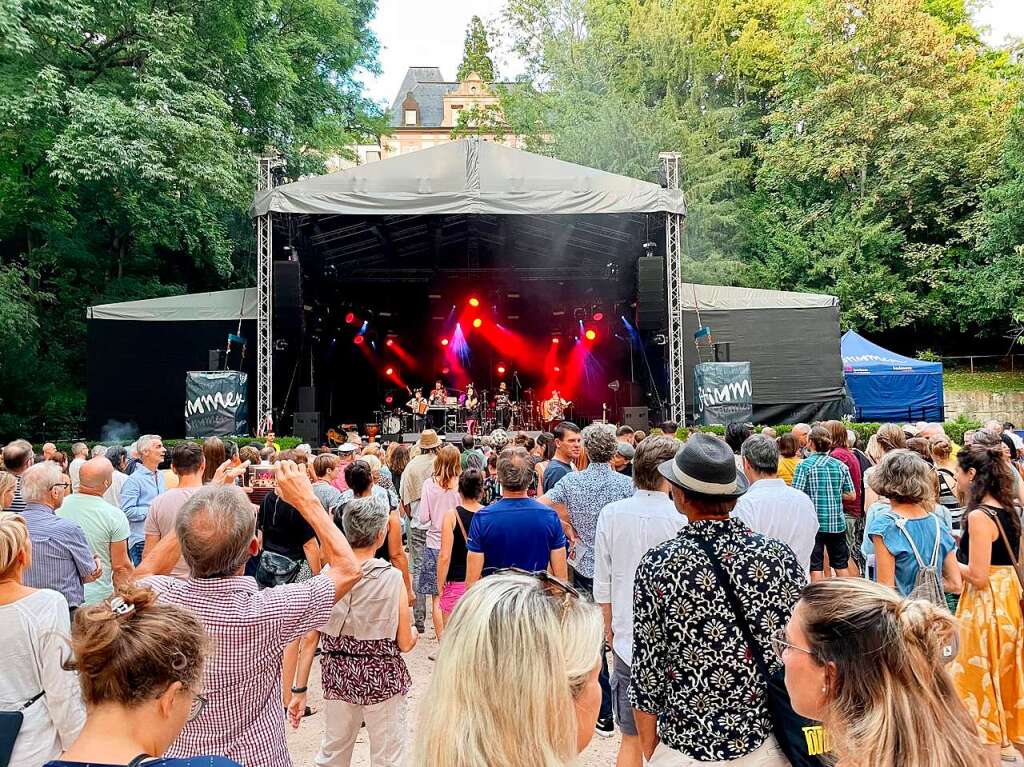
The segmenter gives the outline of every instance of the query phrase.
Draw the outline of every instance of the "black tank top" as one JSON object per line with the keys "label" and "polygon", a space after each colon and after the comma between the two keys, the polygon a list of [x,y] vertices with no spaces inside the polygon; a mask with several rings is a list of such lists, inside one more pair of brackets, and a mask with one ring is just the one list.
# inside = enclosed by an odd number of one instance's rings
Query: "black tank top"
{"label": "black tank top", "polygon": [[375,557],[391,563],[391,557],[389,551],[389,541],[391,533],[390,523],[391,519],[389,512],[387,531],[384,541],[379,549],[375,553]]}
{"label": "black tank top", "polygon": [[456,510],[461,526],[457,521],[453,533],[453,544],[447,579],[452,582],[461,582],[466,580],[466,565],[467,553],[466,540],[462,532],[463,526],[468,534],[474,513],[459,505]]}
{"label": "black tank top", "polygon": [[[1011,514],[1017,515],[1016,510],[1007,510],[996,506],[983,505],[982,508],[997,514],[1015,555],[1019,550],[1020,534],[1014,532],[1020,528],[1011,523]],[[992,543],[991,565],[998,566],[1008,566],[1014,564],[1000,534]],[[963,564],[969,564],[969,554],[970,542],[968,524],[965,520],[963,531],[958,548],[957,557],[958,561]]]}

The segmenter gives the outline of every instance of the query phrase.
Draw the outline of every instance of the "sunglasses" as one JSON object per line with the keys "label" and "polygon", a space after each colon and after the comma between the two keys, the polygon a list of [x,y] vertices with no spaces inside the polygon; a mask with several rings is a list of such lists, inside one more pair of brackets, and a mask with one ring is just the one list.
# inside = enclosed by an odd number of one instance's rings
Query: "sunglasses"
{"label": "sunglasses", "polygon": [[564,618],[572,601],[580,598],[580,592],[570,584],[544,570],[532,571],[516,567],[508,567],[496,570],[494,574],[510,573],[527,576],[539,580],[548,595],[559,600],[562,608],[562,618]]}

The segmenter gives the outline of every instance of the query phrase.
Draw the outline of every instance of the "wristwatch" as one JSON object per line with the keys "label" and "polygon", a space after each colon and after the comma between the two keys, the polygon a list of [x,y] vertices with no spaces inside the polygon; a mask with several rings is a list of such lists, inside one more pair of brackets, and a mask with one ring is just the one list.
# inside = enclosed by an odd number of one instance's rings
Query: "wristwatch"
{"label": "wristwatch", "polygon": [[291,693],[296,694],[306,693],[308,689],[308,686],[297,687],[293,686],[291,688]]}

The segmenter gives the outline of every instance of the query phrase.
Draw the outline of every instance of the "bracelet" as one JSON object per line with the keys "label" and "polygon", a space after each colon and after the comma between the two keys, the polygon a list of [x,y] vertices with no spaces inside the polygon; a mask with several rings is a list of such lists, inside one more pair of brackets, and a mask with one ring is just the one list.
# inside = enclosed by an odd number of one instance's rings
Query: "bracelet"
{"label": "bracelet", "polygon": [[308,686],[297,687],[293,686],[291,689],[291,693],[295,694],[299,694],[306,693],[308,689]]}

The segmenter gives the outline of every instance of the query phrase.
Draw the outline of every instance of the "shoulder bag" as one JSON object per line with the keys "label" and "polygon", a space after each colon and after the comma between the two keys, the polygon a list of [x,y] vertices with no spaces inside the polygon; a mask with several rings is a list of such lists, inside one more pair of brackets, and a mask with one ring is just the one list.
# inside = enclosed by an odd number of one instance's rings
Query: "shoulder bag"
{"label": "shoulder bag", "polygon": [[987,515],[994,521],[998,529],[999,534],[1010,557],[1018,582],[1021,587],[1020,605],[1023,613],[1024,611],[1024,574],[1019,556],[1019,551],[1015,551],[1011,546],[1007,535],[997,512],[987,507],[982,507]]}
{"label": "shoulder bag", "polygon": [[24,721],[24,716],[23,712],[44,696],[44,692],[40,692],[15,710],[0,712],[0,767],[8,767],[16,741]]}
{"label": "shoulder bag", "polygon": [[827,736],[820,723],[801,716],[793,710],[784,679],[784,669],[772,673],[743,613],[743,608],[725,572],[708,542],[697,537],[693,538],[706,554],[731,606],[738,626],[750,650],[751,656],[767,687],[766,701],[774,735],[781,751],[793,767],[824,767],[827,763],[821,758],[829,749]]}

